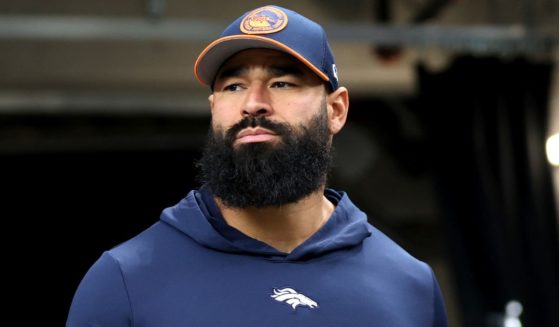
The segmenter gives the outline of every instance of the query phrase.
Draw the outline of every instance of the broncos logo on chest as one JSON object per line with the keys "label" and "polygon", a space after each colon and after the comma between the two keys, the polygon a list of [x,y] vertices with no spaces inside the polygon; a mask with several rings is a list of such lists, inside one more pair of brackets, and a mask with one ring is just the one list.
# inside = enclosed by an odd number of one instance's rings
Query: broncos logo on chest
{"label": "broncos logo on chest", "polygon": [[298,292],[291,288],[284,288],[280,289],[274,288],[273,291],[275,293],[270,296],[277,301],[282,302],[289,304],[295,310],[299,306],[305,306],[311,309],[318,307],[318,303],[306,296]]}

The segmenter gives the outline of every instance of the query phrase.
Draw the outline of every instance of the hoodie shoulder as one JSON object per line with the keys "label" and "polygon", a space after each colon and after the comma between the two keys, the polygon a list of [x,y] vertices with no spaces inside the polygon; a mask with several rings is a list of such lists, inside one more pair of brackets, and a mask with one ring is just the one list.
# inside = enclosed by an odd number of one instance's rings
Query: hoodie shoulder
{"label": "hoodie shoulder", "polygon": [[119,265],[109,253],[105,252],[91,267],[82,280],[73,298],[70,308],[66,324],[67,327],[78,326],[113,326],[117,327],[131,326],[133,320],[128,293]]}

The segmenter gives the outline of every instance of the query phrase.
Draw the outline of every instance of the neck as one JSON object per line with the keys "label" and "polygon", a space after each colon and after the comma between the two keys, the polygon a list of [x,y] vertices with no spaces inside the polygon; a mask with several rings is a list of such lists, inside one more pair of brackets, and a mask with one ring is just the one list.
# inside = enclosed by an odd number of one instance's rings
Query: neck
{"label": "neck", "polygon": [[324,225],[334,210],[334,206],[323,194],[323,187],[320,190],[315,192],[295,203],[279,206],[274,206],[259,208],[234,208],[225,206],[218,197],[215,199],[218,207],[227,223],[247,235],[263,242],[282,252],[289,253],[315,233],[318,229]]}

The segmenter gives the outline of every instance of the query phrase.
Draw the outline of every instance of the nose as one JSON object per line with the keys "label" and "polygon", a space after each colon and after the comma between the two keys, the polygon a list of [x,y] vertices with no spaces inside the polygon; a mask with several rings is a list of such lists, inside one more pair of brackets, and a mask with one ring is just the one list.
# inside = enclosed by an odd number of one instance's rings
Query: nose
{"label": "nose", "polygon": [[270,95],[266,86],[258,84],[256,85],[251,85],[246,95],[246,100],[242,108],[242,116],[251,116],[255,117],[260,116],[267,116],[271,115],[273,111],[271,103]]}

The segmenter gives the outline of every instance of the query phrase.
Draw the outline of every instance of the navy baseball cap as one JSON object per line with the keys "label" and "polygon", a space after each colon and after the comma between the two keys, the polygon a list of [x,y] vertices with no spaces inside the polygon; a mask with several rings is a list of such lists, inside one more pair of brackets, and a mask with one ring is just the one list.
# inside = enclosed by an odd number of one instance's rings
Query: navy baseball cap
{"label": "navy baseball cap", "polygon": [[328,43],[325,31],[319,24],[291,10],[276,6],[264,6],[245,13],[226,28],[219,38],[211,43],[201,52],[196,61],[194,67],[195,76],[202,84],[212,86],[219,69],[226,60],[239,51],[254,48],[265,48],[277,50],[287,53],[298,59],[327,83],[332,91],[338,89],[338,79],[334,56]]}

